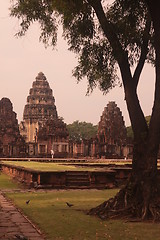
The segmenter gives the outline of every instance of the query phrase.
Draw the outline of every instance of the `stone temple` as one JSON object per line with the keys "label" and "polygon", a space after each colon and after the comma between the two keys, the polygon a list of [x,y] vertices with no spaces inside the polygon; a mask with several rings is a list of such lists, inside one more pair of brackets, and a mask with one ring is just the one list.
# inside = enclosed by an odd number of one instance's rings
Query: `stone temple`
{"label": "stone temple", "polygon": [[70,143],[70,147],[73,151],[70,155],[74,157],[79,157],[87,156],[99,158],[119,158],[130,157],[130,156],[132,152],[132,146],[128,146],[127,143],[127,132],[123,118],[122,113],[117,105],[114,101],[108,103],[101,115],[100,120],[98,124],[98,128],[97,135],[93,138],[86,142],[83,138],[81,142],[73,142],[71,147],[71,141]]}
{"label": "stone temple", "polygon": [[28,96],[26,105],[24,106],[23,119],[19,126],[16,118],[16,114],[13,110],[11,101],[7,98],[2,98],[0,101],[0,156],[6,156],[45,157],[51,157],[51,152],[54,152],[54,157],[95,157],[116,158],[127,157],[132,154],[132,146],[127,145],[127,133],[121,110],[120,111],[115,102],[109,102],[102,113],[102,115],[98,124],[98,129],[97,134],[94,138],[87,140],[83,139],[78,142],[69,141],[69,135],[67,127],[62,118],[58,116],[53,93],[45,76],[41,71],[33,82]]}
{"label": "stone temple", "polygon": [[100,155],[103,155],[107,157],[113,156],[114,154],[121,155],[122,148],[126,143],[127,137],[127,133],[125,125],[123,118],[122,113],[119,108],[114,101],[108,103],[103,112],[98,125],[98,132],[97,136],[98,140],[99,148]]}
{"label": "stone temple", "polygon": [[[50,143],[42,141],[50,134],[42,129],[45,129],[46,125],[49,120],[55,120],[51,122],[53,125],[57,122],[59,127],[59,123],[61,122],[62,131],[64,131],[64,125],[62,119],[60,122],[57,112],[55,104],[55,99],[53,95],[52,91],[47,80],[45,76],[42,72],[39,72],[38,75],[33,83],[28,95],[27,99],[27,103],[24,108],[23,116],[23,120],[20,124],[20,132],[23,137],[28,145],[28,155],[40,155],[47,156],[51,153],[49,153],[53,147],[53,141],[56,139],[50,138]],[[44,135],[42,140],[41,133],[38,140],[38,131],[42,130]],[[59,136],[59,140],[63,145],[64,137],[62,140]],[[55,129],[55,126],[52,125],[52,129]],[[54,134],[52,130],[52,136]],[[66,138],[69,136],[66,134]],[[65,140],[65,146],[66,144],[66,139]],[[39,140],[40,146],[38,143]],[[65,148],[68,149],[68,147]],[[57,137],[56,140],[57,142]]]}
{"label": "stone temple", "polygon": [[26,142],[35,142],[37,132],[40,126],[44,124],[49,118],[52,118],[57,119],[58,117],[56,108],[55,104],[55,100],[52,93],[52,89],[51,89],[47,80],[45,76],[41,71],[36,78],[37,79],[33,82],[32,87],[29,92],[29,96],[27,98],[27,103],[24,108],[23,118],[23,122],[21,122],[20,126],[20,130],[21,134],[25,137]]}
{"label": "stone temple", "polygon": [[43,157],[44,156],[50,156],[51,150],[51,148],[54,152],[54,157],[66,157],[68,156],[69,148],[69,134],[65,124],[61,118],[57,118],[59,119],[48,119],[43,126],[40,127],[37,134],[37,135],[38,155]]}
{"label": "stone temple", "polygon": [[0,101],[0,154],[1,158],[3,156],[9,157],[7,156],[20,156],[24,154],[25,152],[25,143],[23,138],[20,134],[19,129],[17,117],[16,113],[13,111],[13,107],[11,101],[7,98],[2,98]]}

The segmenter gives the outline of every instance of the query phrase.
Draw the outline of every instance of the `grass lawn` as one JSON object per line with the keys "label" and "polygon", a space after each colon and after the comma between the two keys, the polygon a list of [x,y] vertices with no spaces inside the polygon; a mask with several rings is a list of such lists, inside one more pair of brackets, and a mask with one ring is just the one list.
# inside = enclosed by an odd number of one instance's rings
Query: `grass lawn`
{"label": "grass lawn", "polygon": [[20,184],[14,181],[8,176],[4,174],[3,175],[0,171],[0,190],[6,190],[4,189],[9,190],[18,189],[20,188]]}
{"label": "grass lawn", "polygon": [[67,164],[63,165],[62,163],[46,162],[48,163],[37,162],[31,161],[2,161],[2,163],[18,166],[19,166],[32,169],[46,171],[85,171],[92,170],[92,171],[97,169],[98,168],[91,167],[87,167],[75,166],[70,164],[66,165]]}
{"label": "grass lawn", "polygon": [[[116,194],[117,190],[63,190],[57,191],[56,190],[49,192],[41,192],[19,193],[7,193],[7,196],[13,200],[24,212],[30,219],[38,225],[40,229],[46,233],[47,239],[52,240],[111,240],[144,240],[160,240],[160,225],[153,223],[140,223],[126,222],[122,220],[115,220],[103,221],[97,217],[91,216],[86,215],[86,211],[95,206],[96,206],[106,200],[106,198],[110,198]],[[74,204],[74,206],[69,208],[65,202],[68,202]],[[30,202],[28,205],[24,202],[30,198]]]}
{"label": "grass lawn", "polygon": [[[103,163],[96,163],[97,166],[95,166],[94,167],[95,163],[83,163],[83,166],[79,165],[79,163],[74,163],[74,166],[73,163],[65,162],[65,163],[45,162],[24,161],[2,161],[2,163],[18,166],[19,166],[36,170],[47,171],[97,171],[105,171],[107,167],[107,164]],[[117,164],[120,165],[124,165],[124,162],[121,162]],[[99,168],[98,166],[99,164],[100,166]],[[116,162],[115,165],[117,165]],[[104,167],[101,167],[102,166]]]}

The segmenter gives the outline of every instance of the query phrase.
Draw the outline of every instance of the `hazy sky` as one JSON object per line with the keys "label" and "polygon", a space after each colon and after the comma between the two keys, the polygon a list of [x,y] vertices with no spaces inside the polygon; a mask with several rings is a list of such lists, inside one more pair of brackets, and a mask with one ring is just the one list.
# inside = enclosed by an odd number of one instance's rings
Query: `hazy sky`
{"label": "hazy sky", "polygon": [[[126,125],[130,124],[125,102],[123,88],[117,88],[113,90],[108,94],[104,96],[99,90],[95,90],[90,96],[85,96],[87,87],[87,82],[85,79],[77,85],[76,80],[72,75],[72,70],[76,65],[76,56],[67,50],[67,44],[60,36],[55,51],[50,48],[46,49],[42,43],[39,43],[39,30],[38,25],[34,25],[30,30],[25,37],[18,39],[14,36],[18,28],[18,20],[9,17],[9,12],[10,0],[1,0],[0,13],[0,28],[1,32],[0,41],[0,99],[3,97],[8,97],[12,102],[14,111],[17,113],[17,117],[19,122],[23,119],[23,111],[29,91],[32,86],[32,83],[39,72],[42,71],[46,76],[51,88],[52,88],[58,113],[59,116],[64,118],[65,123],[71,123],[76,120],[91,122],[94,124],[98,124],[104,108],[107,105],[108,101],[115,101],[119,108],[121,109]],[[154,80],[154,70],[151,66],[146,66],[142,76],[142,81],[139,87],[140,102],[144,111],[145,115],[151,114],[153,98]]]}

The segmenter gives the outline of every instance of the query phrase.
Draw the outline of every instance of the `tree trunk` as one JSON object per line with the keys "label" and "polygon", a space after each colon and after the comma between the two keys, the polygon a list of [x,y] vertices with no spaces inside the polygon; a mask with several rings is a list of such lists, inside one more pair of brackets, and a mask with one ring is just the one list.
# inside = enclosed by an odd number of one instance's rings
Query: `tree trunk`
{"label": "tree trunk", "polygon": [[152,165],[157,161],[157,155],[158,151],[154,147],[154,152],[152,147],[146,143],[144,145],[142,144],[138,146],[138,152],[135,146],[134,152],[134,156],[137,161],[147,163],[144,165],[144,169],[138,167],[143,165],[139,164],[136,164],[130,178],[127,183],[117,194],[114,198],[108,200],[96,207],[90,210],[89,214],[98,216],[103,219],[124,217],[129,218],[135,218],[140,220],[144,220],[151,219],[160,221],[160,203],[159,199],[160,195],[160,190],[158,187],[157,173],[157,169],[156,164]]}
{"label": "tree trunk", "polygon": [[[159,11],[157,8],[158,0],[145,0],[148,4],[154,24],[155,36],[156,66],[156,76],[155,97],[152,115],[149,127],[148,127],[137,96],[137,87],[139,79],[134,79],[131,74],[127,54],[119,47],[119,43],[104,15],[99,1],[95,2],[91,1],[92,4],[106,36],[106,37],[110,36],[109,41],[116,53],[117,46],[121,53],[121,57],[117,59],[121,72],[125,94],[125,98],[134,134],[134,143],[132,167],[132,172],[131,177],[125,187],[121,189],[119,193],[113,198],[90,210],[89,214],[95,214],[104,219],[110,217],[127,216],[145,219],[151,218],[155,220],[160,220],[160,187],[158,186],[157,173],[157,157],[159,148],[160,132],[160,24]],[[145,59],[137,66],[140,66],[138,76],[140,75]]]}
{"label": "tree trunk", "polygon": [[124,60],[121,69],[124,83],[126,83],[125,88],[125,97],[133,129],[134,135],[134,147],[133,151],[132,172],[131,177],[126,185],[114,198],[107,201],[95,208],[90,210],[89,214],[96,214],[101,217],[104,218],[122,216],[130,216],[138,218],[145,219],[151,218],[156,220],[160,220],[160,211],[159,206],[157,203],[160,193],[157,182],[157,158],[159,147],[159,132],[160,124],[156,123],[158,118],[160,123],[159,117],[160,111],[155,105],[153,113],[151,120],[150,126],[148,127],[143,113],[140,106],[136,90],[133,85],[133,78],[129,81],[125,81],[126,76],[129,80],[129,77],[125,71],[127,65],[124,65]]}

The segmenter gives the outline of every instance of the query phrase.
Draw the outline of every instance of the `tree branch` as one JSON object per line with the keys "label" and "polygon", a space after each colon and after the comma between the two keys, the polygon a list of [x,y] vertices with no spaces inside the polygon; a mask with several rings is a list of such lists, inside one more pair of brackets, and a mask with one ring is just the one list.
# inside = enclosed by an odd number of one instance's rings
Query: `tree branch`
{"label": "tree branch", "polygon": [[[113,54],[115,57],[119,65],[121,73],[123,84],[124,85],[125,97],[130,118],[134,133],[135,139],[141,139],[141,133],[149,131],[145,120],[145,118],[141,108],[137,94],[136,88],[137,86],[133,80],[132,74],[131,73],[130,66],[128,58],[128,52],[124,50],[115,32],[114,31],[114,25],[110,22],[108,21],[103,9],[102,5],[100,0],[88,0],[88,2],[93,8],[96,14],[103,31],[111,46],[113,50]],[[141,62],[137,68],[137,80],[138,78],[138,73],[141,74],[140,73],[140,67],[142,68],[144,63],[143,63],[142,59],[144,59],[144,54],[143,57],[140,62]],[[139,69],[139,73],[138,71],[138,67]]]}
{"label": "tree branch", "polygon": [[133,78],[135,86],[136,89],[139,81],[140,75],[142,71],[146,58],[146,57],[148,53],[148,48],[149,34],[151,25],[151,21],[149,16],[146,22],[146,27],[144,31],[143,42],[141,49],[141,55],[138,63],[134,73]]}
{"label": "tree branch", "polygon": [[112,23],[108,21],[105,14],[100,0],[88,0],[88,2],[93,8],[96,14],[103,31],[111,46],[113,50],[113,53],[119,65],[122,75],[122,79],[124,86],[126,86],[128,82],[132,77],[130,69],[130,65],[128,61],[128,54],[127,52],[123,50],[122,46],[115,32],[114,31],[114,27]]}

